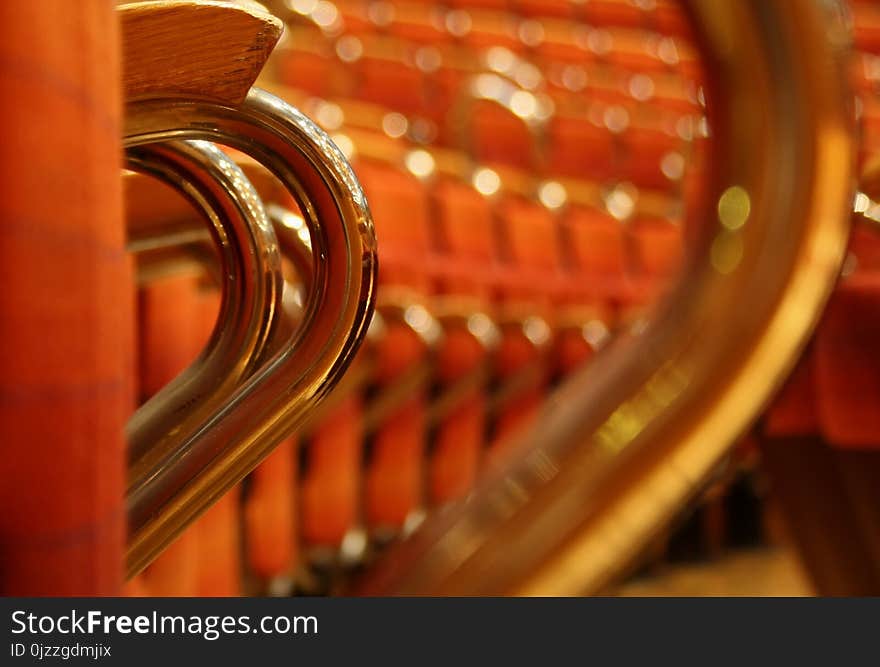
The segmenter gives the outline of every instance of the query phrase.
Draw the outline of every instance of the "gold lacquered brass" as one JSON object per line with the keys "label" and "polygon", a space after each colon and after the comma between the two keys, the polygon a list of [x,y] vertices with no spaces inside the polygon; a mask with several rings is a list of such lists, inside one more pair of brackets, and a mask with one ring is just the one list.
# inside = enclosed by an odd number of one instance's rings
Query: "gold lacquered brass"
{"label": "gold lacquered brass", "polygon": [[[193,201],[187,192],[193,187],[193,183],[161,179],[173,187],[169,190],[154,179],[137,173],[127,173],[125,179],[128,249],[138,257],[138,281],[149,282],[152,275],[196,270],[200,273],[209,272],[218,285],[223,281],[218,274],[218,258],[212,248],[217,239],[212,237],[210,226],[227,221],[228,210],[204,206],[212,202],[203,200]],[[307,226],[302,218],[278,203],[287,199],[286,191],[267,169],[255,161],[239,158],[233,168],[239,171],[240,182],[228,184],[232,188],[227,194],[237,198],[247,197],[239,186],[248,191],[255,190],[254,205],[241,213],[264,211],[272,227],[272,242],[295,271],[295,284],[289,289],[310,289],[306,283],[313,273],[312,250]],[[245,239],[238,252],[254,252]],[[230,241],[228,233],[220,242]],[[150,150],[148,146],[139,150]]]}
{"label": "gold lacquered brass", "polygon": [[656,312],[641,337],[619,339],[587,369],[576,374],[555,393],[535,426],[522,438],[520,459],[482,485],[470,501],[447,513],[430,517],[410,540],[391,550],[356,590],[370,594],[576,594],[600,591],[699,487],[736,438],[745,429],[792,366],[836,278],[845,249],[853,191],[854,129],[846,71],[847,33],[834,3],[796,0],[789,2],[692,0],[688,4],[701,41],[711,83],[706,95],[715,153],[700,206],[690,212],[691,252],[679,286]]}
{"label": "gold lacquered brass", "polygon": [[[127,162],[131,168],[150,174],[182,192],[210,221],[209,228],[219,255],[219,275],[222,292],[218,326],[205,351],[193,364],[136,411],[127,424],[130,465],[138,465],[136,461],[170,433],[186,429],[188,421],[200,423],[199,407],[212,412],[256,366],[272,330],[282,296],[283,281],[278,243],[257,193],[234,162],[209,141],[156,143],[127,150]],[[137,231],[142,239],[150,239],[142,225]]]}
{"label": "gold lacquered brass", "polygon": [[130,537],[128,568],[130,576],[144,567],[174,536],[254,467],[301,422],[313,406],[329,391],[349,362],[364,333],[372,303],[375,272],[375,239],[366,201],[343,155],[316,126],[281,100],[254,89],[240,105],[172,98],[138,101],[127,107],[126,148],[180,139],[216,140],[248,152],[270,169],[290,191],[304,213],[315,256],[303,326],[277,353],[267,358],[228,398],[221,401],[206,397],[199,406],[156,438],[135,446],[130,472],[128,498]]}
{"label": "gold lacquered brass", "polygon": [[365,198],[343,155],[313,123],[277,98],[253,88],[243,104],[232,106],[212,102],[165,99],[136,102],[127,109],[126,148],[181,138],[215,140],[249,153],[273,172],[291,192],[305,216],[315,258],[303,324],[281,350],[269,357],[223,402],[207,401],[132,461],[127,498],[130,536],[128,559],[129,575],[141,570],[183,528],[249,472],[302,421],[315,404],[328,393],[346,367],[365,332],[372,304],[375,273],[375,238]]}

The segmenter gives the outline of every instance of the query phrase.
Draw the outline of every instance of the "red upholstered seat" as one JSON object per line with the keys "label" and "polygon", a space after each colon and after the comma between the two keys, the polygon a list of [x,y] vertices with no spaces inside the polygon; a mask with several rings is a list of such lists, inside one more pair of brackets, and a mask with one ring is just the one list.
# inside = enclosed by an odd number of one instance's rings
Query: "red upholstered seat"
{"label": "red upholstered seat", "polygon": [[[484,463],[504,456],[512,436],[535,416],[553,380],[585,364],[626,313],[640,312],[681,262],[684,243],[680,223],[663,217],[694,176],[663,162],[671,153],[689,157],[688,125],[680,118],[700,115],[694,53],[677,37],[690,32],[678,3],[634,3],[629,0],[595,0],[581,4],[558,0],[451,0],[440,7],[406,0],[383,2],[340,0],[343,33],[323,38],[329,54],[347,44],[363,49],[352,59],[332,58],[329,72],[320,61],[302,66],[303,89],[332,91],[341,107],[347,98],[374,103],[371,114],[345,111],[345,122],[356,126],[354,167],[371,205],[380,245],[380,293],[405,288],[431,302],[465,298],[474,310],[496,315],[513,311],[544,318],[551,328],[547,346],[536,345],[512,320],[503,328],[499,348],[491,353],[476,340],[466,321],[446,325],[444,340],[437,346],[433,393],[439,395],[490,361],[491,379],[471,386],[449,413],[428,429],[429,392],[417,391],[368,437],[361,422],[371,400],[426,360],[426,345],[407,327],[392,321],[376,346],[371,390],[351,398],[312,432],[301,460],[301,534],[306,544],[339,547],[347,531],[363,522],[370,528],[400,528],[414,510],[466,495]],[[491,71],[513,82],[522,63],[536,66],[544,76],[522,87],[554,103],[547,122],[530,124],[493,100],[468,100],[474,75]],[[435,169],[416,177],[406,166],[406,156],[424,140],[437,145]],[[363,129],[392,110],[407,115],[406,135],[390,141],[385,125]],[[602,198],[618,186],[632,193],[633,209],[613,218]],[[557,210],[540,203],[538,193],[545,181],[565,182],[566,196]],[[513,397],[496,405],[498,388],[521,375],[529,376]],[[488,166],[503,184],[480,194],[475,176]],[[494,65],[486,49],[500,45],[516,56],[505,70],[503,50]],[[374,132],[360,153],[357,132]],[[447,148],[459,152],[445,163]],[[424,133],[426,119],[437,131]],[[580,181],[569,189],[567,177]]]}
{"label": "red upholstered seat", "polygon": [[[649,218],[633,220],[632,225],[632,234],[634,242],[634,252],[640,275],[656,278],[670,275],[677,268],[681,265],[684,254],[683,230],[680,224],[667,219],[656,219]],[[663,283],[658,280],[658,287]]]}
{"label": "red upholstered seat", "polygon": [[296,485],[297,444],[292,438],[277,447],[264,462],[252,472],[247,486],[248,490],[243,509],[244,513],[246,560],[249,570],[263,580],[290,574],[295,563],[296,530],[297,526]]}
{"label": "red upholstered seat", "polygon": [[501,382],[523,373],[528,369],[535,369],[534,377],[515,393],[495,415],[494,431],[489,451],[489,463],[496,462],[504,459],[511,452],[511,444],[515,442],[515,435],[534,421],[539,411],[551,370],[548,364],[541,363],[541,355],[532,342],[521,332],[510,331],[503,335],[496,358],[497,369],[496,374]]}
{"label": "red upholstered seat", "polygon": [[693,29],[681,3],[675,0],[655,0],[656,7],[653,12],[652,21],[652,25],[659,33],[664,34],[693,39]]}
{"label": "red upholstered seat", "polygon": [[[407,172],[364,161],[356,164],[356,170],[370,202],[380,243],[380,285],[414,289],[426,294],[430,289],[431,277],[428,271],[430,250],[429,195],[421,181]],[[364,485],[365,495],[364,514],[368,524],[377,527],[401,527],[409,513],[420,505],[424,495],[425,397],[423,392],[415,392],[410,400],[380,425],[372,439],[372,445],[366,464]],[[425,343],[404,323],[388,322],[384,336],[376,346],[376,369],[373,377],[379,389],[394,382],[426,357]]]}
{"label": "red upholstered seat", "polygon": [[829,442],[838,447],[880,449],[880,357],[877,353],[877,343],[880,338],[880,272],[858,272],[843,280],[832,297],[816,334],[816,391],[821,431]]}
{"label": "red upholstered seat", "polygon": [[196,589],[198,597],[226,597],[242,595],[241,562],[241,539],[240,486],[236,486],[213,505],[188,529],[196,532],[198,541],[198,573]]}
{"label": "red upholstered seat", "polygon": [[302,446],[307,448],[300,483],[300,534],[307,545],[339,546],[348,530],[355,526],[359,518],[361,498],[360,488],[362,453],[362,397],[358,394],[354,394],[343,401],[316,427],[311,436]]}
{"label": "red upholstered seat", "polygon": [[853,17],[854,33],[854,38],[856,49],[872,53],[880,53],[880,8],[876,3],[855,1],[850,4]]}
{"label": "red upholstered seat", "polygon": [[413,175],[401,169],[371,161],[360,160],[355,162],[355,171],[365,191],[373,214],[378,242],[380,265],[380,280],[382,284],[402,286],[425,290],[430,286],[425,270],[425,263],[429,253],[429,197],[421,182]]}
{"label": "red upholstered seat", "polygon": [[[434,503],[443,503],[463,496],[475,485],[485,444],[487,423],[485,386],[475,386],[459,397],[459,401],[449,415],[437,425],[429,461],[429,500]],[[476,370],[486,359],[487,350],[463,327],[450,327],[438,352],[439,383],[447,388]]]}
{"label": "red upholstered seat", "polygon": [[497,271],[497,258],[492,227],[492,213],[490,201],[474,189],[470,183],[450,178],[439,178],[431,187],[434,216],[434,242],[432,246],[432,267],[440,292],[477,297],[485,297]]}
{"label": "red upholstered seat", "polygon": [[[201,301],[197,276],[185,275],[158,280],[139,292],[140,393],[142,401],[148,398],[172,380],[196,358],[204,341],[202,336]],[[143,593],[159,596],[194,596],[198,594],[199,541],[197,529],[189,528],[144,571],[140,578]]]}
{"label": "red upholstered seat", "polygon": [[361,99],[383,105],[407,113],[420,111],[426,104],[426,95],[424,74],[412,65],[385,59],[364,57],[356,65],[359,76],[356,85],[356,94]]}
{"label": "red upholstered seat", "polygon": [[553,172],[565,176],[594,179],[601,182],[613,178],[617,172],[615,138],[606,128],[598,126],[581,117],[569,117],[557,115],[550,122],[547,132],[547,168]]}
{"label": "red upholstered seat", "polygon": [[[432,220],[434,234],[432,270],[436,276],[438,292],[449,298],[464,298],[477,309],[481,303],[487,309],[490,287],[497,281],[498,269],[490,199],[477,192],[471,183],[451,178],[439,178],[431,187],[433,213]],[[435,425],[429,455],[428,488],[429,500],[434,503],[442,503],[463,496],[475,483],[486,442],[487,419],[485,385],[483,381],[459,396],[450,413]],[[437,383],[441,392],[454,386],[487,362],[490,354],[468,329],[466,322],[446,325],[444,339],[437,350]]]}
{"label": "red upholstered seat", "polygon": [[[631,181],[635,186],[663,190],[675,190],[678,181],[668,176],[669,168],[664,172],[664,160],[675,154],[681,156],[685,147],[678,137],[659,130],[630,128],[621,135],[622,146],[619,179]],[[679,179],[682,173],[678,173]]]}
{"label": "red upholstered seat", "polygon": [[582,293],[590,294],[591,285],[598,288],[593,294],[605,288],[605,293],[614,292],[614,288],[630,270],[625,233],[624,224],[602,210],[583,207],[571,207],[565,214],[563,222],[569,252],[573,262],[573,289],[577,289]]}
{"label": "red upholstered seat", "polygon": [[876,342],[880,327],[877,307],[880,303],[880,239],[871,231],[857,226],[851,239],[849,265],[855,269],[840,281],[832,296],[815,333],[814,343],[768,412],[766,423],[768,433],[777,436],[820,434],[831,446],[850,449],[880,449],[880,362],[876,353]]}
{"label": "red upholstered seat", "polygon": [[[426,400],[425,392],[414,392],[377,430],[372,439],[372,445],[366,460],[364,513],[368,524],[375,527],[401,527],[410,512],[420,506],[424,496],[424,471]],[[375,378],[380,387],[394,381],[425,358],[426,351],[423,341],[405,325],[389,323],[382,339],[376,346],[377,368]]]}
{"label": "red upholstered seat", "polygon": [[292,50],[280,55],[277,62],[278,77],[287,85],[310,93],[314,95],[325,96],[331,92],[330,84],[332,83],[335,64],[332,59],[323,55],[300,51]]}
{"label": "red upholstered seat", "polygon": [[634,3],[627,0],[596,0],[589,2],[589,6],[585,7],[586,20],[590,25],[611,26],[644,27],[648,14]]}
{"label": "red upholstered seat", "polygon": [[499,250],[505,270],[500,286],[502,295],[507,299],[545,302],[559,297],[561,285],[561,237],[558,223],[554,214],[542,205],[520,197],[513,196],[503,198],[497,208],[500,224]]}
{"label": "red upholstered seat", "polygon": [[526,16],[543,17],[574,18],[578,11],[577,4],[568,0],[516,0],[516,9],[519,14]]}
{"label": "red upholstered seat", "polygon": [[812,435],[819,431],[819,423],[816,402],[815,371],[815,354],[811,345],[764,415],[764,427],[766,434],[772,437],[780,437]]}
{"label": "red upholstered seat", "polygon": [[537,146],[535,136],[523,120],[515,116],[511,111],[492,102],[478,101],[473,104],[469,120],[468,147],[477,161],[485,163],[496,163],[528,169],[535,167]]}

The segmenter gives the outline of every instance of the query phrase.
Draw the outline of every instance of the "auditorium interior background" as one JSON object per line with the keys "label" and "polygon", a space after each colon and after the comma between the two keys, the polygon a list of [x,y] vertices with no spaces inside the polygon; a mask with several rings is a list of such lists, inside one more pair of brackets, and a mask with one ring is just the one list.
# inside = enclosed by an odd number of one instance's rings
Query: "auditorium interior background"
{"label": "auditorium interior background", "polygon": [[0,529],[0,594],[42,596],[561,595],[880,596],[880,1],[844,0],[159,0],[147,2],[9,0],[0,3]]}

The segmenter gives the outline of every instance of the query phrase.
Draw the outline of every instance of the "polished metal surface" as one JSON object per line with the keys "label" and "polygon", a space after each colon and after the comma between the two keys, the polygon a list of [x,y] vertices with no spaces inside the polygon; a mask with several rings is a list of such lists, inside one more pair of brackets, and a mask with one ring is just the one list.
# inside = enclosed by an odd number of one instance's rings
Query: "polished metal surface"
{"label": "polished metal surface", "polygon": [[[283,282],[278,244],[259,197],[237,165],[212,143],[204,141],[184,141],[127,148],[127,167],[151,175],[178,190],[205,216],[218,253],[222,297],[217,326],[205,350],[195,362],[136,411],[127,424],[126,434],[129,444],[129,465],[137,466],[140,458],[174,432],[190,428],[189,423],[198,424],[217,403],[226,399],[232,391],[255,367],[271,332],[281,300]],[[135,232],[142,239],[150,237],[150,230],[142,227]]]}
{"label": "polished metal surface", "polygon": [[216,141],[248,153],[272,171],[291,192],[307,222],[314,260],[302,326],[288,337],[276,352],[264,355],[258,367],[237,387],[228,400],[212,402],[199,412],[198,424],[190,418],[149,446],[131,465],[127,499],[129,522],[128,574],[133,575],[151,561],[183,528],[249,472],[283,439],[292,433],[340,378],[365,333],[373,302],[376,266],[375,237],[366,200],[344,156],[321,130],[291,106],[255,88],[241,105],[232,106],[214,102],[173,99],[153,99],[132,103],[127,109],[125,147],[129,148],[180,139]]}
{"label": "polished metal surface", "polygon": [[267,202],[266,209],[270,220],[274,228],[284,256],[289,260],[296,271],[299,282],[302,288],[306,293],[311,289],[310,282],[313,272],[313,259],[311,243],[305,221],[299,216],[276,203]]}
{"label": "polished metal surface", "polygon": [[689,213],[690,257],[676,291],[654,312],[641,336],[618,339],[587,369],[572,376],[551,399],[536,424],[521,438],[519,459],[489,479],[464,505],[429,518],[411,538],[389,552],[354,590],[368,594],[580,594],[600,591],[693,494],[787,375],[816,320],[836,278],[845,249],[853,191],[854,131],[846,71],[848,38],[839,5],[803,0],[788,2],[691,0],[689,6],[709,73],[708,112],[715,156],[698,206]]}
{"label": "polished metal surface", "polygon": [[[131,173],[127,175],[126,192],[133,201],[127,212],[127,250],[137,256],[137,274],[139,283],[148,283],[151,276],[191,271],[196,264],[199,272],[207,271],[219,287],[223,280],[218,274],[218,256],[213,249],[215,241],[210,230],[210,222],[216,218],[222,221],[227,212],[215,209],[201,210],[202,206],[212,202],[205,200],[187,203],[186,181],[165,182],[172,186],[171,190],[159,187],[146,175]],[[285,274],[291,284],[289,289],[308,291],[308,284],[313,272],[312,250],[307,225],[301,216],[275,201],[287,199],[277,192],[281,185],[259,164],[247,161],[242,164],[234,163],[248,191],[253,188],[256,197],[254,210],[265,211],[274,232],[273,243],[294,272]],[[146,207],[151,199],[153,203],[159,198],[159,212],[147,212]],[[149,151],[152,144],[136,150]],[[250,196],[233,192],[238,197]],[[234,192],[237,186],[231,183]]]}

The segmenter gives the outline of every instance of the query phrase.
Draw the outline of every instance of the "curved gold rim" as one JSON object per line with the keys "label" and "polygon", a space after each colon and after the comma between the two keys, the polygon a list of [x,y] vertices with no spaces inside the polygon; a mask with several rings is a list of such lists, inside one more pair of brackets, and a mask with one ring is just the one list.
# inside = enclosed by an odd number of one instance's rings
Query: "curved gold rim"
{"label": "curved gold rim", "polygon": [[182,139],[198,139],[226,144],[251,155],[275,174],[295,198],[308,224],[315,260],[303,324],[280,351],[268,358],[209,417],[191,429],[181,429],[139,458],[131,469],[127,499],[130,532],[127,559],[129,577],[139,571],[187,525],[258,464],[276,444],[289,435],[337,382],[364,337],[373,303],[376,268],[375,235],[365,197],[344,156],[321,130],[291,106],[261,90],[252,89],[243,104],[232,106],[216,102],[173,99],[151,99],[133,103],[127,110],[125,147]]}
{"label": "curved gold rim", "polygon": [[696,223],[690,260],[680,284],[638,340],[620,340],[583,372],[575,375],[555,393],[535,427],[522,438],[521,459],[485,483],[471,501],[456,510],[428,520],[412,539],[392,551],[357,589],[368,594],[574,594],[600,591],[699,486],[735,439],[745,429],[792,366],[834,283],[846,245],[854,163],[853,124],[845,65],[847,37],[841,19],[824,4],[807,0],[788,2],[690,0],[689,6],[699,30],[710,72],[709,111],[717,153],[700,206],[691,214]]}
{"label": "curved gold rim", "polygon": [[272,330],[276,313],[280,307],[283,283],[278,243],[258,195],[236,164],[213,144],[201,141],[159,143],[130,148],[126,152],[127,166],[155,177],[181,192],[207,218],[214,243],[219,252],[222,297],[217,326],[206,348],[195,362],[136,411],[127,424],[129,465],[189,419],[199,419],[192,407],[206,406],[210,409],[227,399],[237,384],[253,370]]}

